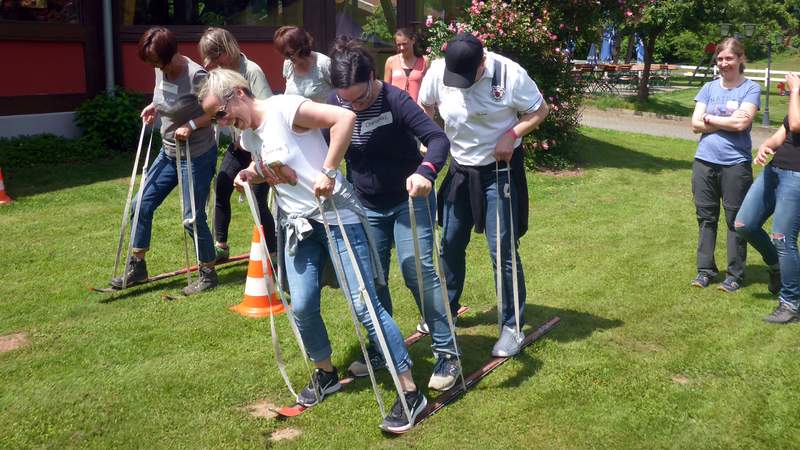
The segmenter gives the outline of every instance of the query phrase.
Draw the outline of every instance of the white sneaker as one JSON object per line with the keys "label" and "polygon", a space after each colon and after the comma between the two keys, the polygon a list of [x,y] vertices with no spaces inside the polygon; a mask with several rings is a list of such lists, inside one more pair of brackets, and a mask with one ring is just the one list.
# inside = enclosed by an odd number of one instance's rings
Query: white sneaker
{"label": "white sneaker", "polygon": [[508,357],[516,355],[520,351],[522,342],[524,338],[524,334],[521,329],[518,336],[514,327],[503,326],[500,337],[492,349],[492,356],[499,357]]}

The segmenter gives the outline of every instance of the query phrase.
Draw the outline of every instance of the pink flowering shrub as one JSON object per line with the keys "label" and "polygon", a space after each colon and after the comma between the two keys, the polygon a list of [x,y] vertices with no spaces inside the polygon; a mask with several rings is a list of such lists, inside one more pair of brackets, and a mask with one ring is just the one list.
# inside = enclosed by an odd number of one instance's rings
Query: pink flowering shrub
{"label": "pink flowering shrub", "polygon": [[[565,38],[581,28],[572,21],[565,23],[562,11],[549,12],[551,2],[536,0],[512,0],[508,2],[497,0],[478,1],[474,0],[460,20],[447,23],[429,16],[425,23],[428,51],[435,57],[441,57],[447,41],[458,32],[472,33],[482,41],[487,49],[508,57],[520,64],[537,84],[551,109],[548,117],[540,127],[524,139],[527,167],[567,168],[574,164],[575,155],[571,145],[577,133],[581,107],[581,83],[572,75]],[[573,0],[572,6],[576,8],[589,0]]]}

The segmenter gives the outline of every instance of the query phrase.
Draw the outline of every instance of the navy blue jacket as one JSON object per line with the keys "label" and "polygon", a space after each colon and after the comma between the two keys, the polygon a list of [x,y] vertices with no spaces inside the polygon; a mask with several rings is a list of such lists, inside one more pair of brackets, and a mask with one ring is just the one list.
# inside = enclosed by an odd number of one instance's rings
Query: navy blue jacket
{"label": "navy blue jacket", "polygon": [[[381,112],[391,111],[393,122],[375,129],[367,142],[362,145],[351,144],[345,156],[347,164],[347,177],[355,187],[358,198],[369,209],[387,209],[407,201],[406,178],[414,173],[418,173],[433,182],[445,164],[450,150],[450,143],[444,131],[432,120],[422,110],[404,90],[382,82],[384,99]],[[428,148],[424,160],[420,153],[415,137]],[[332,94],[328,103],[341,107],[336,95]],[[436,171],[426,165],[422,165],[423,161],[434,166]]]}

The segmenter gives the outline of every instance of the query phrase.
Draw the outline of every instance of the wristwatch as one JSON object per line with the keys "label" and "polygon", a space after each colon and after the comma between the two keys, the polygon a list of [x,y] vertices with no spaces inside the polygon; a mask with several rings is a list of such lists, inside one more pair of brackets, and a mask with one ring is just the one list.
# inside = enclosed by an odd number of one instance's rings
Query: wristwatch
{"label": "wristwatch", "polygon": [[324,175],[330,179],[335,179],[338,172],[338,170],[336,169],[327,168],[323,167],[321,171]]}

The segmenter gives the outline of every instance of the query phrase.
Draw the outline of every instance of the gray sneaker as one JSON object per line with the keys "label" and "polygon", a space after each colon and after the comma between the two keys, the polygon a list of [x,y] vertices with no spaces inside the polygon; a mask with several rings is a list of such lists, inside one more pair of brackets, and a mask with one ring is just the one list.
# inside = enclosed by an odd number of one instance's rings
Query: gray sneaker
{"label": "gray sneaker", "polygon": [[297,397],[297,402],[306,407],[310,407],[315,405],[324,399],[327,395],[338,391],[341,387],[339,381],[337,369],[334,367],[332,372],[327,372],[320,368],[316,368],[313,373],[310,381]]}
{"label": "gray sneaker", "polygon": [[782,301],[779,304],[771,314],[764,317],[763,320],[768,323],[779,324],[785,324],[800,321],[800,313],[797,311],[792,309]]}
{"label": "gray sneaker", "polygon": [[[148,274],[145,260],[143,259],[139,260],[134,257],[131,257],[126,265],[125,270],[127,273],[127,287],[129,287],[144,282],[148,280]],[[123,281],[123,276],[112,279],[108,284],[113,288],[118,289],[122,289]]]}
{"label": "gray sneaker", "polygon": [[229,247],[221,247],[215,244],[214,248],[215,254],[215,262],[217,263],[229,260],[230,255],[230,251]]}
{"label": "gray sneaker", "polygon": [[440,391],[446,391],[450,389],[455,385],[458,378],[461,373],[461,369],[456,358],[451,356],[440,355],[438,358],[433,370],[433,373],[429,381],[428,388]]}
{"label": "gray sneaker", "polygon": [[[355,377],[365,377],[369,375],[368,367],[362,355],[348,367],[348,372]],[[374,371],[382,369],[386,367],[386,362],[381,353],[374,349],[370,345],[367,349],[371,364]]]}
{"label": "gray sneaker", "polygon": [[197,279],[188,286],[182,289],[182,294],[186,296],[190,296],[206,290],[212,289],[218,285],[218,278],[215,269],[212,267],[200,267],[198,272],[199,276]]}
{"label": "gray sneaker", "polygon": [[513,327],[503,326],[500,337],[492,349],[492,356],[497,357],[508,357],[516,355],[520,351],[522,342],[524,338],[524,333],[520,330],[519,336]]}

